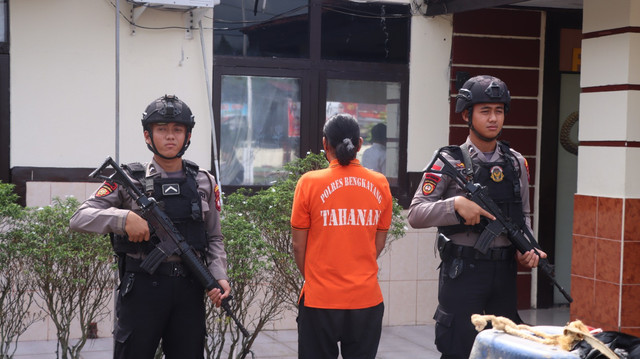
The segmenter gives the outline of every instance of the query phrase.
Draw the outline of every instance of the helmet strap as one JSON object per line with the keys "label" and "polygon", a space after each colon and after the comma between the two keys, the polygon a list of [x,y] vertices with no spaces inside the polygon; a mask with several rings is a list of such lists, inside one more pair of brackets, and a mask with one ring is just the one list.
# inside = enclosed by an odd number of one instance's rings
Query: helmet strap
{"label": "helmet strap", "polygon": [[473,131],[477,137],[481,140],[485,142],[492,142],[496,140],[499,138],[502,132],[502,128],[500,131],[497,135],[491,138],[483,136],[477,131],[473,125],[472,118],[472,108],[471,106],[468,110],[468,125],[471,131]]}
{"label": "helmet strap", "polygon": [[154,153],[156,155],[164,159],[171,160],[171,159],[180,158],[183,156],[190,144],[190,141],[189,136],[191,132],[190,130],[186,133],[185,140],[183,144],[182,149],[173,157],[167,157],[159,153],[160,152],[156,149],[155,144],[153,140],[153,134],[151,128],[147,129],[150,135],[149,138],[150,138],[151,144],[147,144],[148,149]]}

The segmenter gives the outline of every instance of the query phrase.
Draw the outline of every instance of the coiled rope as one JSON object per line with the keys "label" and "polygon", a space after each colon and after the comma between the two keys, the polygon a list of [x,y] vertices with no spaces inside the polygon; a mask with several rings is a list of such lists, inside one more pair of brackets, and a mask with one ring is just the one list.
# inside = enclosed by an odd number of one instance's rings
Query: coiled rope
{"label": "coiled rope", "polygon": [[573,126],[578,122],[579,116],[578,110],[568,115],[561,127],[560,136],[560,143],[564,149],[573,154],[576,155],[578,154],[578,148],[579,144],[571,140],[571,131]]}

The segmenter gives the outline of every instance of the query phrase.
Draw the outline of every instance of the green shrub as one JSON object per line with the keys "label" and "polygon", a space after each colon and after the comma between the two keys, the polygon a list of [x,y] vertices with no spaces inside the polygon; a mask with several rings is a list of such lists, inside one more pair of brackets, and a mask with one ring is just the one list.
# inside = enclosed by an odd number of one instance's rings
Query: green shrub
{"label": "green shrub", "polygon": [[[115,285],[115,277],[110,241],[103,235],[76,232],[69,230],[69,220],[79,205],[77,199],[69,198],[65,200],[54,199],[52,206],[28,209],[23,218],[16,222],[9,235],[20,245],[19,249],[27,262],[28,273],[37,295],[41,300],[41,309],[48,315],[55,326],[61,358],[78,358],[88,336],[89,324],[97,321],[109,315],[108,301]],[[70,341],[71,325],[75,320],[80,324],[81,338],[74,345]]]}
{"label": "green shrub", "polygon": [[42,312],[32,312],[34,295],[29,278],[25,273],[27,269],[27,264],[20,250],[20,245],[9,234],[15,222],[24,216],[25,212],[23,208],[16,203],[18,197],[14,192],[14,185],[0,182],[0,309],[0,354],[0,358],[11,358],[16,351],[19,338],[32,324],[43,317]]}

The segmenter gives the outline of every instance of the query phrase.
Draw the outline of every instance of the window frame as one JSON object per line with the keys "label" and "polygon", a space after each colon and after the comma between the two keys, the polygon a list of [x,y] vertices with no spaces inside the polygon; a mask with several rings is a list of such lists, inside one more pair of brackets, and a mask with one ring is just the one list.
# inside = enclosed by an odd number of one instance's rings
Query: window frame
{"label": "window frame", "polygon": [[[405,71],[388,71],[388,65],[382,64],[368,68],[364,67],[355,66],[358,70],[351,69],[347,71],[335,69],[322,71],[320,75],[320,102],[322,105],[322,112],[318,114],[324,123],[325,110],[324,105],[327,99],[327,85],[329,80],[377,81],[378,82],[396,82],[400,84],[400,101],[399,106],[400,110],[399,125],[399,141],[398,146],[399,150],[397,182],[397,185],[391,187],[392,195],[400,200],[403,205],[413,194],[408,192],[407,165],[407,149],[408,107],[408,92],[409,88],[408,69]],[[322,132],[322,124],[318,131],[320,135]]]}
{"label": "window frame", "polygon": [[[265,76],[299,78],[301,87],[300,130],[300,150],[299,157],[303,157],[309,150],[318,153],[322,148],[321,136],[326,114],[327,80],[345,80],[395,82],[400,83],[400,114],[398,183],[391,187],[392,194],[406,208],[409,204],[413,195],[411,191],[407,170],[407,147],[409,72],[409,64],[399,64],[328,60],[323,60],[320,55],[321,17],[321,6],[324,0],[309,0],[309,23],[310,29],[309,50],[310,58],[268,58],[219,55],[213,57],[213,105],[218,147],[220,143],[220,119],[221,97],[221,89],[222,77],[227,75],[246,76]],[[223,191],[228,194],[240,188],[264,189],[269,186],[248,185],[236,186],[222,184]],[[212,161],[217,158],[218,148],[215,155],[212,152]],[[409,19],[407,26],[411,27]]]}
{"label": "window frame", "polygon": [[4,26],[5,37],[6,41],[0,43],[0,73],[2,74],[0,77],[0,166],[0,181],[7,183],[11,183],[10,160],[10,70],[10,57],[9,52],[10,48],[9,4],[8,0],[0,4],[4,5],[5,15],[5,21],[0,26]]}

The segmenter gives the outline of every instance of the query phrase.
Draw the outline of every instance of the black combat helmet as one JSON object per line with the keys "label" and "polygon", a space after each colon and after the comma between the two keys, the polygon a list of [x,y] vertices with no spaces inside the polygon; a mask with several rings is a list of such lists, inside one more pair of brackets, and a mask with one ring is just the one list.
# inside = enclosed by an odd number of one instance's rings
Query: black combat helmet
{"label": "black combat helmet", "polygon": [[473,126],[473,105],[481,103],[500,103],[504,104],[504,113],[509,112],[511,96],[505,83],[501,80],[495,77],[487,75],[480,75],[471,78],[464,83],[457,96],[455,112],[458,113],[468,110],[468,126],[481,140],[490,142],[496,139],[501,135],[502,131],[496,136],[492,138],[488,138],[481,135]]}
{"label": "black combat helmet", "polygon": [[[195,124],[194,117],[189,107],[175,95],[164,95],[148,105],[141,120],[143,129],[151,134],[151,128],[150,124],[155,123],[178,123],[183,124],[187,127],[187,131],[184,144],[181,150],[175,157],[181,157],[184,153],[190,144],[189,136]],[[168,158],[162,155],[157,151],[153,142],[153,136],[151,136],[151,145],[147,144],[147,147],[155,154],[164,158]]]}
{"label": "black combat helmet", "polygon": [[459,113],[478,103],[503,103],[505,107],[505,113],[509,111],[510,101],[511,100],[509,91],[505,83],[501,80],[495,77],[487,75],[481,75],[468,79],[459,91],[457,98],[455,112]]}

